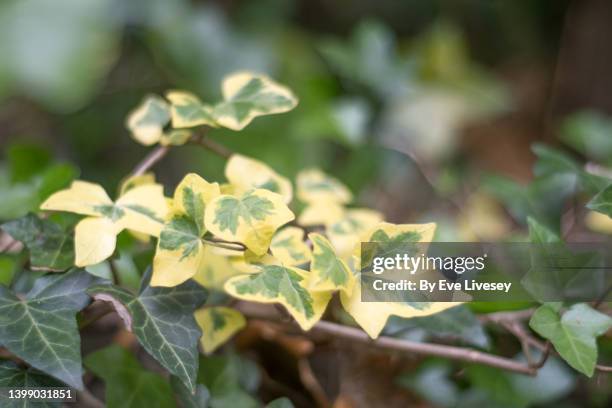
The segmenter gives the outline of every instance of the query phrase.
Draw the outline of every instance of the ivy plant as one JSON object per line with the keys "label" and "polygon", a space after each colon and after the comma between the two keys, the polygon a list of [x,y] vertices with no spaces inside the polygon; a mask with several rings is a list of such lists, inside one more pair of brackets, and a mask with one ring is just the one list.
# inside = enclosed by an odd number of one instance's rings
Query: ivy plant
{"label": "ivy plant", "polygon": [[[28,268],[41,275],[24,269],[9,286],[0,286],[0,344],[19,365],[9,361],[0,362],[0,385],[38,386],[64,384],[83,391],[83,367],[106,383],[107,405],[113,407],[155,403],[159,406],[205,406],[211,401],[223,401],[230,387],[243,406],[258,404],[238,382],[221,387],[201,365],[206,358],[247,326],[253,303],[279,305],[304,332],[318,325],[337,297],[334,313],[344,323],[340,331],[357,339],[378,338],[392,316],[409,319],[435,333],[435,328],[422,322],[424,317],[440,313],[440,326],[449,315],[460,335],[464,324],[483,339],[464,342],[488,347],[486,336],[468,309],[452,309],[458,302],[413,303],[362,302],[360,276],[360,242],[432,242],[437,224],[389,224],[377,210],[355,207],[353,193],[340,181],[316,168],[301,170],[294,182],[258,160],[229,150],[208,136],[218,127],[241,131],[259,116],[283,113],[297,107],[298,100],[291,90],[266,76],[242,71],[222,80],[222,101],[205,102],[190,92],[172,90],[163,96],[149,95],[127,116],[126,125],[135,141],[153,149],[120,185],[115,200],[98,184],[80,179],[44,198],[38,214],[32,213],[2,225],[3,230],[28,248]],[[561,357],[580,372],[591,376],[596,364],[596,338],[612,326],[611,318],[584,304],[572,305],[567,309],[545,303],[533,314],[530,324],[535,332],[550,341]],[[107,304],[144,350],[172,377],[169,386],[158,373],[148,372],[132,354],[115,344],[81,358],[79,329],[91,324],[88,311]],[[186,173],[169,197],[151,172],[169,149],[181,145],[203,147],[226,158],[225,180],[210,180],[204,174]],[[152,250],[137,292],[116,275],[120,253],[117,247],[117,236],[127,233]],[[610,216],[610,187],[542,147],[538,154],[548,157],[548,165],[537,168],[541,175],[574,171],[593,189],[601,189],[588,206]],[[505,364],[510,370],[532,372],[515,361],[482,357],[483,364]],[[529,224],[533,241],[554,234],[533,220]],[[431,353],[457,358],[458,352],[440,346]],[[113,273],[106,277],[94,276],[100,265],[108,265]],[[57,221],[67,213],[78,214],[68,222]],[[292,406],[285,398],[269,406]]]}

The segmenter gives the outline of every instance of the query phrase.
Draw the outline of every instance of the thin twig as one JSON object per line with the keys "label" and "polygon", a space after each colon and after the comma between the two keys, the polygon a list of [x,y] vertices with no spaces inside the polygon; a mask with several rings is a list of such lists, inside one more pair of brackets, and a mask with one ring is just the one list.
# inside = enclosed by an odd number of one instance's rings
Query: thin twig
{"label": "thin twig", "polygon": [[244,251],[248,248],[245,245],[239,242],[222,240],[222,239],[211,237],[207,238],[203,238],[202,241],[203,243],[222,248],[230,250],[239,251]]}
{"label": "thin twig", "polygon": [[303,357],[298,360],[298,369],[300,378],[304,386],[310,393],[316,402],[318,407],[322,408],[326,408],[331,406],[330,402],[324,390],[313,372],[307,357]]}
{"label": "thin twig", "polygon": [[190,143],[195,144],[204,148],[228,160],[233,154],[231,150],[207,137],[206,134],[200,134],[190,140]]}
{"label": "thin twig", "polygon": [[[415,354],[435,356],[461,361],[486,365],[506,370],[529,375],[535,375],[537,371],[525,364],[508,358],[497,356],[476,350],[446,345],[416,342],[403,339],[381,336],[374,340],[370,339],[367,334],[359,329],[326,321],[318,321],[310,331],[304,334],[309,335],[319,333],[325,334],[337,339],[339,338],[372,346],[380,349],[409,352]],[[276,322],[278,324],[284,324],[268,314],[252,308],[245,307],[240,310],[249,317]]]}
{"label": "thin twig", "polygon": [[158,146],[147,155],[143,159],[133,170],[130,174],[132,176],[138,176],[143,174],[146,172],[158,162],[169,152],[170,148],[169,146],[162,146]]}

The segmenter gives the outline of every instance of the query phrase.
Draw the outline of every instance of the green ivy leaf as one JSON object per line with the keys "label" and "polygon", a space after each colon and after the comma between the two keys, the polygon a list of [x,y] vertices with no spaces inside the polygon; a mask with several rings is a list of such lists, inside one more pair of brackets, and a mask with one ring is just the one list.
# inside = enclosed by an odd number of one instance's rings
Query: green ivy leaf
{"label": "green ivy leaf", "polygon": [[226,354],[224,355],[216,355],[200,358],[200,367],[198,381],[207,387],[210,392],[209,407],[214,408],[237,407],[246,408],[255,408],[261,406],[249,393],[255,392],[259,385],[260,379],[259,369],[256,364],[235,354]]}
{"label": "green ivy leaf", "polygon": [[197,384],[195,394],[185,387],[178,377],[171,376],[170,380],[170,384],[175,393],[176,394],[182,408],[204,408],[209,407],[210,393],[206,387],[201,384]]}
{"label": "green ivy leaf", "polygon": [[27,247],[30,253],[30,261],[32,269],[59,271],[65,270],[74,265],[74,245],[73,232],[61,227],[60,225],[48,219],[41,220],[35,215],[31,213],[19,219],[4,223],[0,227],[15,239],[24,243]]}
{"label": "green ivy leaf", "polygon": [[84,360],[85,366],[97,376],[105,380],[106,386],[105,404],[109,408],[134,408],[147,407],[170,408],[176,407],[170,386],[166,380],[160,375],[146,371],[128,351],[116,345],[113,345],[88,355]]}
{"label": "green ivy leaf", "polygon": [[[64,384],[31,368],[27,369],[22,368],[13,362],[9,361],[0,361],[0,387],[13,388],[30,388],[53,387],[63,387]],[[25,408],[30,407],[31,401],[27,399],[2,399],[0,398],[3,408]],[[35,407],[46,408],[60,408],[63,404],[60,402],[53,402],[41,401],[36,403]]]}
{"label": "green ivy leaf", "polygon": [[38,279],[31,290],[21,299],[4,287],[0,286],[0,343],[12,353],[34,367],[78,389],[83,389],[80,347],[80,339],[75,314],[89,303],[90,299],[85,291],[97,279],[82,270],[74,270],[68,273],[60,275],[48,275]]}
{"label": "green ivy leaf", "polygon": [[147,351],[153,357],[172,374],[177,376],[191,390],[195,390],[195,381],[197,370],[198,342],[201,336],[201,332],[193,316],[193,311],[206,300],[206,290],[193,281],[189,281],[181,285],[171,288],[149,286],[150,272],[144,276],[139,295],[135,295],[122,288],[110,285],[97,285],[88,290],[94,299],[111,302],[123,320],[127,328],[135,334],[141,344]]}
{"label": "green ivy leaf", "polygon": [[592,377],[597,360],[597,349],[596,338],[606,332],[612,325],[612,318],[595,310],[586,304],[576,304],[561,316],[556,305],[546,304],[538,308],[530,320],[530,327],[543,337],[551,341],[556,350],[567,363],[577,370],[590,377]]}
{"label": "green ivy leaf", "polygon": [[612,217],[612,184],[611,184],[605,188],[592,198],[592,200],[587,204],[587,208],[604,214],[608,216],[608,217]]}

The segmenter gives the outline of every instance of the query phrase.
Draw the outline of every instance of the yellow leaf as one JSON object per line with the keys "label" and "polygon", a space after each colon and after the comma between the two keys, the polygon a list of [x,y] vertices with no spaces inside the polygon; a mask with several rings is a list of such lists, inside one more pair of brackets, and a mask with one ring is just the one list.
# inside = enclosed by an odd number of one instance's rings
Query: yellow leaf
{"label": "yellow leaf", "polygon": [[343,217],[335,222],[327,224],[326,232],[329,239],[336,251],[339,257],[346,260],[351,254],[355,246],[360,243],[360,237],[366,232],[378,224],[383,221],[383,216],[379,212],[365,208],[363,209],[350,209],[345,212]]}
{"label": "yellow leaf", "polygon": [[190,93],[181,91],[171,91],[166,94],[167,99],[171,102],[170,113],[171,111],[172,125],[175,128],[184,128],[205,125],[216,127],[211,106],[203,104],[196,96]]}
{"label": "yellow leaf", "polygon": [[233,261],[234,258],[219,254],[214,246],[206,245],[204,247],[204,252],[200,266],[193,278],[197,282],[207,288],[218,290],[223,290],[224,283],[231,277],[244,273],[245,271],[238,269],[235,265]]}
{"label": "yellow leaf", "polygon": [[308,236],[313,245],[313,250],[308,289],[312,291],[330,291],[341,290],[350,293],[353,287],[354,281],[354,277],[352,272],[344,261],[337,256],[334,249],[329,241],[320,234],[312,233]]}
{"label": "yellow leaf", "polygon": [[175,190],[173,206],[174,210],[190,216],[195,222],[202,234],[205,232],[204,219],[205,208],[214,198],[220,195],[220,189],[218,183],[210,183],[195,173],[189,173],[182,180]]}
{"label": "yellow leaf", "polygon": [[475,193],[470,196],[465,204],[463,209],[457,220],[458,227],[458,231],[463,241],[477,241],[482,240],[486,242],[491,242],[496,241],[504,237],[510,231],[511,227],[510,223],[502,207],[491,197],[483,193]]}
{"label": "yellow leaf", "polygon": [[163,194],[163,186],[156,184],[140,185],[130,190],[120,197],[116,202],[116,207],[120,208],[125,210],[125,216],[120,218],[117,222],[123,227],[134,231],[154,236],[159,236],[165,218],[168,210],[166,199]]}
{"label": "yellow leaf", "polygon": [[77,180],[72,182],[71,186],[67,189],[61,190],[51,195],[41,206],[41,210],[50,210],[70,212],[87,215],[102,215],[100,208],[114,204],[103,188],[96,184]]}
{"label": "yellow leaf", "polygon": [[274,236],[270,245],[270,249],[274,257],[278,259],[282,264],[290,266],[305,264],[310,262],[312,255],[310,249],[304,241],[304,232],[301,228],[289,226],[278,231]]}
{"label": "yellow leaf", "polygon": [[[156,181],[153,173],[145,173],[145,174],[128,177],[120,183],[119,192],[120,196],[124,194],[128,191],[134,188],[142,185],[155,184]],[[130,231],[130,234],[140,241],[145,242],[149,242],[150,238],[149,235],[133,231]]]}
{"label": "yellow leaf", "polygon": [[118,234],[117,225],[107,218],[101,218],[87,217],[79,222],[75,228],[75,266],[82,267],[96,264],[103,261],[113,254],[116,244],[116,235]]}
{"label": "yellow leaf", "polygon": [[196,311],[194,315],[197,322],[203,333],[200,342],[205,354],[210,354],[227,341],[246,325],[246,320],[240,312],[231,308],[219,306],[201,309]]}
{"label": "yellow leaf", "polygon": [[271,240],[276,230],[281,226],[294,219],[294,215],[284,203],[281,195],[262,189],[256,189],[248,192],[239,197],[224,195],[216,197],[207,207],[205,218],[205,225],[214,235],[224,240],[241,242],[257,255],[263,255],[268,249]]}
{"label": "yellow leaf", "polygon": [[[342,291],[340,296],[343,307],[366,332],[370,337],[377,338],[391,315],[407,318],[425,316],[437,313],[458,304],[457,302],[423,302],[417,307],[405,303],[395,302],[362,302],[361,295],[360,267],[355,274],[356,281],[353,290],[350,294]],[[428,243],[432,241],[435,231],[436,223],[420,224],[403,224],[397,225],[383,222],[378,224],[363,235],[362,242],[420,242],[424,243],[425,250]],[[354,258],[358,266],[361,253],[361,244],[356,244],[354,251]]]}
{"label": "yellow leaf", "polygon": [[225,77],[222,83],[222,91],[224,102],[215,105],[213,114],[217,124],[233,130],[241,130],[251,122],[255,117],[286,112],[292,109],[297,105],[298,101],[294,94],[288,88],[277,83],[265,75],[260,75],[248,72],[238,72]]}
{"label": "yellow leaf", "polygon": [[306,287],[308,272],[295,267],[276,265],[262,265],[259,273],[239,276],[232,278],[226,282],[225,289],[231,296],[245,300],[263,303],[278,303],[284,306],[297,322],[303,330],[309,330],[322,316],[331,297],[330,292],[310,292]]}
{"label": "yellow leaf", "polygon": [[75,234],[76,266],[85,266],[101,262],[113,253],[115,247],[116,235],[126,228],[137,232],[155,236],[159,235],[167,210],[167,204],[161,185],[153,184],[142,185],[131,188],[114,203],[110,199],[104,190],[98,185],[80,181],[74,181],[69,188],[55,193],[51,196],[41,205],[41,209],[73,212],[92,216],[82,220],[78,225]]}
{"label": "yellow leaf", "polygon": [[[165,247],[160,237],[156,250],[153,262],[153,271],[151,279],[151,286],[155,286],[174,287],[184,282],[194,276],[198,270],[202,269],[205,260],[204,253],[204,246],[199,237],[195,237],[187,244],[177,247],[177,249],[172,249]],[[180,235],[182,231],[170,231],[167,227],[162,234],[171,234]]]}
{"label": "yellow leaf", "polygon": [[393,315],[407,318],[427,316],[437,313],[460,304],[460,302],[435,302],[427,304],[422,304],[422,308],[417,308],[404,303],[390,302],[361,302],[361,284],[358,277],[352,292],[349,296],[344,292],[340,293],[341,303],[343,307],[364,330],[372,339],[377,338],[384,327],[389,317]]}
{"label": "yellow leaf", "polygon": [[285,203],[289,203],[292,198],[292,186],[288,179],[281,176],[262,162],[237,154],[230,156],[225,169],[225,176],[235,188],[233,194],[241,193],[253,189],[265,189],[282,195]]}
{"label": "yellow leaf", "polygon": [[342,219],[344,215],[345,209],[342,205],[337,204],[333,202],[315,202],[305,207],[298,218],[298,223],[303,226],[315,226],[332,224]]}
{"label": "yellow leaf", "polygon": [[120,196],[126,193],[130,190],[136,187],[143,185],[155,184],[156,180],[154,174],[150,172],[141,175],[131,176],[126,178],[120,183],[119,192],[119,196]]}
{"label": "yellow leaf", "polygon": [[336,179],[328,175],[317,169],[308,169],[300,172],[297,177],[297,194],[299,199],[307,203],[312,203],[316,202],[344,204],[349,203],[352,199],[352,195],[346,186]]}
{"label": "yellow leaf", "polygon": [[612,234],[612,218],[602,213],[594,211],[589,211],[585,218],[585,223],[587,227],[593,231],[605,234]]}
{"label": "yellow leaf", "polygon": [[169,122],[170,118],[169,105],[160,96],[150,95],[144,99],[142,103],[129,114],[126,123],[127,128],[130,130],[132,135],[135,140],[144,145],[152,145],[158,142],[162,136],[164,126]]}

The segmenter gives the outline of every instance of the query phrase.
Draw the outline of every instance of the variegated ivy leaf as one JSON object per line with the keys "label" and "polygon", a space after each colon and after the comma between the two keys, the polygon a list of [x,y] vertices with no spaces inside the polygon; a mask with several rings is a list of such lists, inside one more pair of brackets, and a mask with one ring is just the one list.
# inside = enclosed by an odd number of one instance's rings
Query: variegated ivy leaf
{"label": "variegated ivy leaf", "polygon": [[307,205],[300,214],[298,219],[298,223],[303,226],[323,226],[335,223],[342,219],[345,212],[345,208],[343,205],[332,202],[314,202],[314,203]]}
{"label": "variegated ivy leaf", "polygon": [[222,195],[214,199],[209,205],[205,215],[205,225],[214,235],[229,241],[237,241],[243,243],[256,255],[263,255],[268,249],[271,240],[276,230],[281,226],[294,219],[294,215],[284,203],[282,196],[267,190],[257,189],[248,192],[239,197]]}
{"label": "variegated ivy leaf", "polygon": [[295,267],[276,265],[261,265],[259,273],[239,276],[232,278],[226,282],[225,287],[226,292],[235,297],[240,299],[264,303],[278,303],[284,306],[297,322],[303,330],[309,330],[321,317],[331,297],[330,292],[310,292],[306,287],[308,276],[308,272]]}
{"label": "variegated ivy leaf", "polygon": [[195,318],[203,333],[201,338],[200,343],[205,354],[210,354],[230,339],[235,334],[246,325],[246,320],[240,312],[231,308],[218,306],[201,309],[195,312]]}
{"label": "variegated ivy leaf", "polygon": [[312,261],[308,287],[311,291],[330,291],[341,290],[350,295],[354,282],[354,276],[346,263],[336,255],[335,251],[330,242],[321,234],[311,233],[308,236],[313,245]]}
{"label": "variegated ivy leaf", "polygon": [[[146,185],[156,184],[155,175],[152,173],[145,173],[145,174],[127,177],[120,183],[119,190],[119,196],[123,195],[135,187]],[[145,242],[149,242],[150,238],[149,234],[145,234],[133,231],[130,231],[130,234],[140,241]]]}
{"label": "variegated ivy leaf", "polygon": [[212,106],[203,104],[196,96],[188,92],[176,91],[171,91],[166,94],[167,99],[171,102],[171,110],[172,126],[175,128],[185,128],[205,125],[217,127],[213,115]]}
{"label": "variegated ivy leaf", "polygon": [[166,221],[160,234],[153,264],[153,274],[151,282],[152,286],[175,286],[194,276],[201,267],[204,259],[204,247],[202,238],[206,231],[204,219],[207,204],[220,194],[219,185],[215,183],[210,183],[194,173],[190,173],[184,177],[175,190],[171,217]]}
{"label": "variegated ivy leaf", "polygon": [[90,288],[88,292],[94,299],[109,302],[114,306],[127,328],[134,333],[140,343],[150,355],[172,374],[177,376],[191,390],[195,390],[198,367],[198,355],[197,344],[202,334],[193,316],[194,311],[206,301],[207,291],[192,280],[171,288],[156,288],[150,286],[148,272],[144,277],[139,294],[135,295],[125,289],[112,285],[97,285]]}
{"label": "variegated ivy leaf", "polygon": [[378,212],[373,210],[362,208],[364,209],[350,209],[345,212],[342,218],[332,223],[327,224],[326,233],[329,239],[336,251],[337,255],[346,260],[351,254],[355,246],[360,243],[360,239],[363,234],[378,224],[383,221],[383,216]]}
{"label": "variegated ivy leaf", "polygon": [[[360,268],[357,264],[355,275],[356,279],[354,287],[350,295],[342,291],[340,295],[342,306],[366,332],[372,338],[376,338],[383,329],[389,317],[393,315],[406,318],[426,316],[437,313],[459,304],[455,302],[412,302],[408,303],[394,302],[362,302],[361,295]],[[361,242],[378,242],[385,243],[391,253],[400,246],[410,243],[424,243],[424,248],[433,238],[436,225],[432,223],[426,224],[408,224],[396,225],[388,223],[380,223],[362,236]],[[361,255],[361,246],[357,243],[354,253],[358,265]],[[367,258],[367,254],[362,255]]]}
{"label": "variegated ivy leaf", "polygon": [[346,186],[336,179],[324,173],[318,169],[308,169],[300,172],[297,177],[297,195],[300,200],[307,203],[313,203],[317,202],[345,204],[352,200],[352,194]]}
{"label": "variegated ivy leaf", "polygon": [[96,184],[82,181],[74,181],[69,188],[55,193],[48,198],[41,206],[42,210],[66,211],[90,216],[80,221],[75,228],[75,266],[86,266],[96,264],[106,259],[113,253],[116,243],[116,236],[126,228],[143,234],[159,236],[168,209],[162,186],[157,184],[142,185],[129,190],[114,202],[109,197],[102,187]]}
{"label": "variegated ivy leaf", "polygon": [[270,247],[270,249],[274,257],[278,259],[282,264],[290,266],[306,264],[310,262],[312,255],[311,251],[307,244],[304,241],[304,230],[300,228],[289,226],[278,231],[273,238]]}
{"label": "variegated ivy leaf", "polygon": [[222,84],[222,92],[224,101],[214,106],[214,117],[216,124],[234,130],[240,130],[247,126],[255,117],[286,112],[291,110],[297,105],[298,101],[294,94],[288,88],[277,83],[265,75],[259,75],[248,72],[238,72],[225,77]]}
{"label": "variegated ivy leaf", "polygon": [[126,193],[130,190],[138,186],[156,184],[155,174],[148,172],[140,175],[130,176],[121,181],[119,188],[119,196],[120,196]]}
{"label": "variegated ivy leaf", "polygon": [[230,158],[227,163],[225,170],[225,176],[234,188],[233,194],[235,194],[253,189],[265,189],[282,195],[285,203],[289,203],[292,198],[292,186],[289,180],[281,176],[265,164],[261,162],[238,154],[233,154]]}
{"label": "variegated ivy leaf", "polygon": [[160,139],[159,143],[163,146],[177,146],[186,144],[191,138],[192,132],[188,130],[184,129],[172,129],[163,133]]}
{"label": "variegated ivy leaf", "polygon": [[[193,278],[197,282],[204,287],[217,290],[223,290],[223,285],[228,279],[234,276],[245,273],[235,267],[232,261],[233,257],[219,253],[219,248],[208,245],[205,245],[200,266]],[[236,251],[231,252],[235,254]]]}
{"label": "variegated ivy leaf", "polygon": [[144,99],[142,103],[129,114],[126,123],[127,128],[130,130],[133,137],[136,141],[144,145],[152,145],[159,142],[164,132],[164,127],[170,122],[170,107],[164,99],[155,95],[149,95]]}

